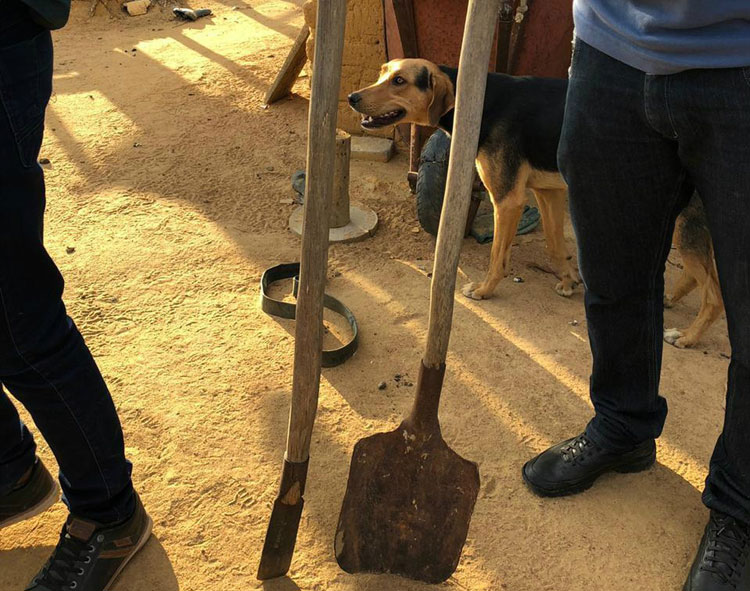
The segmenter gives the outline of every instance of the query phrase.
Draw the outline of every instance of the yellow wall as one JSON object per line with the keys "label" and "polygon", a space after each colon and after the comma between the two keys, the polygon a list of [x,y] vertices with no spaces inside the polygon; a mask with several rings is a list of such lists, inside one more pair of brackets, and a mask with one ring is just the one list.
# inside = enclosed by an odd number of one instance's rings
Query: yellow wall
{"label": "yellow wall", "polygon": [[[349,108],[345,98],[350,92],[374,82],[377,78],[380,67],[385,61],[385,39],[382,0],[347,0],[347,20],[342,70],[342,77],[339,101],[339,127],[351,133],[359,134],[363,133],[359,123],[360,117]],[[316,0],[310,0],[304,7],[306,21],[310,25],[312,33],[307,48],[308,64],[312,64],[314,45]],[[392,129],[388,128],[381,135],[392,136]]]}

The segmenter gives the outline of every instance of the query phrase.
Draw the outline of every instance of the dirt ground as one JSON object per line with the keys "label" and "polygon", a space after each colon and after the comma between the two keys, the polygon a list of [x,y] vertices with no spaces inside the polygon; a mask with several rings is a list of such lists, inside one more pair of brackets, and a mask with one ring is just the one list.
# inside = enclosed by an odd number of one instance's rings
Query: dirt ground
{"label": "dirt ground", "polygon": [[[353,163],[351,196],[378,211],[381,226],[373,240],[331,247],[328,291],[345,301],[358,317],[363,335],[359,353],[340,368],[324,369],[305,509],[290,578],[260,584],[254,576],[280,473],[291,385],[293,325],[264,315],[258,305],[258,281],[263,268],[298,258],[299,241],[286,228],[291,172],[304,166],[308,85],[302,78],[295,97],[263,110],[262,98],[302,23],[300,0],[223,0],[206,4],[216,15],[191,24],[178,23],[158,7],[146,17],[112,20],[106,14],[88,19],[88,2],[75,2],[72,25],[56,34],[56,77],[42,157],[48,158],[47,245],[67,278],[66,301],[103,370],[120,411],[137,486],[155,522],[154,537],[115,585],[115,591],[189,591],[229,589],[399,591],[426,589],[425,585],[392,577],[352,576],[338,570],[333,553],[333,538],[353,445],[361,437],[393,428],[410,406],[414,389],[402,382],[415,380],[425,335],[433,238],[418,229],[403,155],[388,164]],[[482,485],[463,558],[454,576],[438,588],[478,591],[677,591],[694,553],[707,515],[699,501],[709,457],[722,421],[728,348],[724,320],[713,327],[698,350],[664,349],[663,389],[672,407],[655,468],[644,474],[604,478],[588,495],[544,501],[529,494],[519,476],[523,462],[550,444],[578,432],[591,414],[586,392],[590,361],[581,292],[567,301],[554,294],[554,278],[528,267],[545,260],[540,232],[518,241],[512,271],[526,282],[504,281],[494,299],[475,303],[458,294],[441,416],[446,440],[465,457],[479,463]],[[3,531],[0,540],[0,590],[21,590],[53,547],[66,510],[60,503],[45,515]],[[469,239],[464,244],[458,285],[482,277],[490,249]],[[698,309],[695,294],[666,314],[668,326],[687,326]],[[674,261],[667,272],[670,284],[679,272]],[[41,456],[54,467],[50,451],[42,444]]]}

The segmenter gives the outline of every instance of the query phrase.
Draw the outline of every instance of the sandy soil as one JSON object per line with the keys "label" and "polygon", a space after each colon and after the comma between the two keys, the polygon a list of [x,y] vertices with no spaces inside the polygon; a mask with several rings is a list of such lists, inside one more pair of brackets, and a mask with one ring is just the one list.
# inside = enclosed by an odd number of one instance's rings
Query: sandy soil
{"label": "sandy soil", "polygon": [[[230,0],[208,3],[216,15],[193,24],[178,24],[158,8],[145,17],[113,21],[104,16],[87,19],[88,3],[76,2],[72,25],[56,35],[56,92],[50,108],[43,156],[50,159],[47,245],[67,277],[67,303],[102,367],[121,414],[136,483],[155,521],[155,536],[113,588],[117,591],[189,591],[230,589],[400,591],[422,589],[426,586],[394,577],[350,576],[338,570],[331,547],[353,443],[363,436],[392,428],[409,408],[414,388],[395,383],[395,373],[415,379],[425,334],[432,238],[418,230],[403,156],[387,164],[353,164],[352,195],[380,213],[378,236],[360,244],[331,247],[328,290],[346,302],[358,316],[362,331],[361,351],[343,367],[324,370],[305,510],[290,578],[261,584],[254,577],[283,455],[291,378],[293,325],[264,315],[258,307],[258,280],[264,267],[297,258],[299,241],[286,230],[291,171],[304,166],[307,85],[302,79],[296,96],[264,111],[261,99],[301,24],[300,0]],[[586,390],[590,359],[580,292],[568,301],[554,294],[554,279],[527,266],[545,261],[540,233],[522,239],[514,254],[514,271],[525,283],[504,282],[493,300],[475,303],[458,295],[442,412],[445,440],[480,466],[482,486],[460,568],[441,588],[469,590],[554,591],[675,591],[682,583],[706,518],[699,498],[710,453],[722,421],[728,346],[724,321],[712,328],[699,351],[665,350],[663,389],[670,401],[671,416],[659,446],[659,464],[646,474],[605,478],[586,496],[545,502],[529,494],[520,480],[521,463],[553,442],[576,433],[591,415]],[[59,505],[43,516],[3,531],[0,540],[0,590],[20,590],[49,553],[66,511]],[[479,278],[487,265],[489,248],[466,240],[458,284]],[[687,326],[698,308],[695,295],[666,313],[668,325]],[[42,446],[41,456],[54,467],[50,451]],[[673,282],[678,269],[670,264],[668,280]]]}

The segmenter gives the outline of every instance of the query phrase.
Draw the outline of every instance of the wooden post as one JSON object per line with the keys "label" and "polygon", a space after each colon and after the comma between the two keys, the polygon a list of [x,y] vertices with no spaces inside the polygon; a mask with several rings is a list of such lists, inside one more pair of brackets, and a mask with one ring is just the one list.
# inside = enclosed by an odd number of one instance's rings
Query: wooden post
{"label": "wooden post", "polygon": [[290,94],[291,90],[307,60],[306,51],[306,42],[310,34],[310,29],[306,24],[301,30],[285,61],[276,78],[267,92],[264,102],[267,106]]}
{"label": "wooden post", "polygon": [[350,197],[349,193],[351,142],[351,135],[342,130],[336,130],[334,184],[329,219],[329,228],[342,228],[350,223]]}

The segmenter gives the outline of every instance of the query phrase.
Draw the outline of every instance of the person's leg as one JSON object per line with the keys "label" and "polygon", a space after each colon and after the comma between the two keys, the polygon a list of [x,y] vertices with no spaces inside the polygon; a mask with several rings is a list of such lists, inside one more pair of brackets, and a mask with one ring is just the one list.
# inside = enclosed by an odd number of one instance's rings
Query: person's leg
{"label": "person's leg", "polygon": [[585,305],[593,364],[589,390],[596,414],[582,434],[556,445],[526,463],[521,474],[531,489],[541,496],[563,496],[585,491],[606,471],[635,472],[649,468],[656,459],[655,438],[660,436],[667,413],[666,401],[659,395],[663,324],[664,271],[676,217],[693,190],[679,159],[659,81],[619,62],[578,40],[574,55],[558,158],[560,169],[569,187],[571,215],[578,242],[580,272],[585,288]]}
{"label": "person's leg", "polygon": [[[58,461],[61,481],[67,504],[74,515],[103,523],[122,521],[135,511],[135,497],[130,478],[130,465],[125,459],[122,431],[111,397],[96,365],[80,334],[66,313],[62,300],[63,279],[43,246],[42,231],[45,200],[43,173],[36,161],[42,141],[44,113],[51,92],[52,70],[52,47],[49,33],[43,34],[0,50],[0,380],[8,391],[27,408]],[[9,417],[7,408],[1,413]]]}
{"label": "person's leg", "polygon": [[0,496],[17,484],[28,471],[35,461],[36,445],[31,434],[21,420],[15,408],[3,390],[0,383]]}
{"label": "person's leg", "polygon": [[727,396],[724,428],[712,458],[704,495],[705,505],[750,524],[750,113],[750,68],[709,71],[692,71],[675,76],[672,85],[673,116],[679,137],[681,159],[692,177],[703,202],[712,236],[720,282],[725,304],[732,352],[728,375]]}
{"label": "person's leg", "polygon": [[666,402],[659,394],[663,324],[664,269],[670,247],[675,218],[692,191],[677,155],[677,145],[671,136],[658,82],[578,41],[571,77],[559,154],[561,171],[569,186],[571,215],[578,242],[580,271],[586,288],[585,303],[593,362],[590,390],[596,413],[586,432],[591,439],[611,450],[626,449],[660,435],[667,412]]}
{"label": "person's leg", "polygon": [[17,411],[5,393],[0,383],[0,530],[14,524],[31,518],[45,511],[59,500],[59,489],[51,475],[41,461],[35,457],[36,445],[30,432],[22,422]]}

